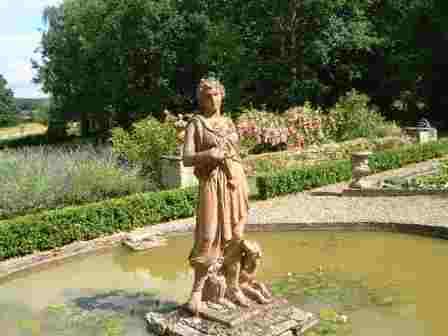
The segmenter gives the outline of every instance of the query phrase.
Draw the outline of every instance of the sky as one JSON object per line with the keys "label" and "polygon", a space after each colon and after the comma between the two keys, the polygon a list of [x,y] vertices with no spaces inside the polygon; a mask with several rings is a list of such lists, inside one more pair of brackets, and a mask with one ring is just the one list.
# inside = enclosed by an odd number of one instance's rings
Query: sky
{"label": "sky", "polygon": [[8,83],[9,88],[13,90],[15,97],[22,98],[33,98],[46,97],[38,85],[32,83],[32,79],[35,74],[30,61],[32,59],[40,60],[40,54],[35,52],[39,45],[41,38],[41,31],[44,27],[42,20],[42,15],[43,9],[47,6],[60,4],[63,0],[0,0],[0,73],[4,76]]}

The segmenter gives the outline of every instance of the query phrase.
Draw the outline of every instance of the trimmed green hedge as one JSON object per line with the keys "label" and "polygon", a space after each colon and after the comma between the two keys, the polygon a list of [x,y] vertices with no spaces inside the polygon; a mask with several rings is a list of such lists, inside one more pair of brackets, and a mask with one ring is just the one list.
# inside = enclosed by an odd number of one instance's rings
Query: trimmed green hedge
{"label": "trimmed green hedge", "polygon": [[374,173],[392,169],[396,169],[408,164],[424,161],[444,156],[448,154],[448,141],[444,140],[443,141],[433,142],[420,145],[411,145],[402,147],[402,148],[373,153],[369,158],[369,166]]}
{"label": "trimmed green hedge", "polygon": [[349,160],[341,160],[299,169],[289,169],[276,173],[257,176],[256,180],[258,191],[258,197],[262,199],[268,199],[280,195],[291,193],[295,193],[321,186],[335,183],[346,180],[351,178],[351,165]]}
{"label": "trimmed green hedge", "polygon": [[174,219],[193,216],[195,205],[197,201],[197,189],[190,188],[176,190],[138,194],[123,198],[110,200],[77,207],[71,207],[34,214],[8,220],[0,221],[0,260],[30,254],[37,250],[43,251],[66,245],[75,241],[88,240],[121,231],[128,231],[134,228]]}
{"label": "trimmed green hedge", "polygon": [[[337,183],[351,179],[351,162],[348,160],[341,160],[328,162],[314,166],[296,169],[290,169],[279,172],[257,176],[256,182],[260,199],[268,199],[273,197],[290,193],[295,193],[329,184]],[[407,164],[419,162],[443,156],[448,154],[448,141],[440,141],[417,145],[411,145],[396,149],[373,153],[369,159],[369,165],[373,172],[378,172],[386,170],[399,168]]]}

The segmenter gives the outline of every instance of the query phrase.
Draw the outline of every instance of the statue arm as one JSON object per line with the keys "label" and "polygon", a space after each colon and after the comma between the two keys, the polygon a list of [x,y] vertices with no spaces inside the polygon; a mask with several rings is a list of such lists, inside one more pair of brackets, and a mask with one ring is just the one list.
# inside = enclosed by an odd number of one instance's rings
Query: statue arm
{"label": "statue arm", "polygon": [[216,147],[211,148],[211,149],[199,152],[197,150],[195,142],[195,134],[199,131],[196,126],[192,121],[188,126],[185,134],[185,138],[183,150],[183,162],[186,167],[196,166],[207,163],[211,161],[222,161],[224,158],[224,152],[220,149]]}

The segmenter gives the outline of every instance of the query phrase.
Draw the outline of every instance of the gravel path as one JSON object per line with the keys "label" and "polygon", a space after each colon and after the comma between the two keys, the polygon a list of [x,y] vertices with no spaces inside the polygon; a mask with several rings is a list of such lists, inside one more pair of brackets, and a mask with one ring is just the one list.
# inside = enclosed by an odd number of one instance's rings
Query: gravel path
{"label": "gravel path", "polygon": [[[334,196],[316,196],[309,192],[306,192],[265,201],[252,203],[249,218],[248,224],[303,223],[340,223],[369,222],[390,223],[417,224],[448,227],[448,197],[438,196],[426,196],[360,197]],[[190,229],[194,224],[194,218],[190,218],[161,224],[154,226],[150,230],[167,232],[174,231],[184,231]],[[339,187],[346,187],[342,183]]]}
{"label": "gravel path", "polygon": [[[415,224],[439,226],[448,226],[448,196],[440,195],[394,196],[359,197],[341,196],[340,192],[348,187],[348,183],[341,183],[327,186],[309,191],[276,198],[270,200],[251,202],[251,206],[248,224],[293,223],[324,223],[369,222]],[[412,165],[397,170],[389,171],[369,176],[369,180],[375,181],[389,176],[404,175],[426,170],[433,165],[433,160]],[[154,229],[163,231],[184,230],[183,226],[192,227],[195,220],[191,218],[157,225]]]}

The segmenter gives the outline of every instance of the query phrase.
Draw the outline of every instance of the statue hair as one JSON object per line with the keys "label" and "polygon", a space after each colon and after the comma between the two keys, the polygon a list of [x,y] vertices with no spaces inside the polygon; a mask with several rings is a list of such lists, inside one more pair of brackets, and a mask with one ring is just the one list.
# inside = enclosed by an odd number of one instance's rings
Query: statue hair
{"label": "statue hair", "polygon": [[201,95],[204,88],[209,87],[217,87],[220,91],[223,99],[225,96],[225,89],[222,83],[218,80],[214,78],[210,77],[209,78],[205,78],[201,79],[196,91],[196,97],[198,101],[200,101]]}

